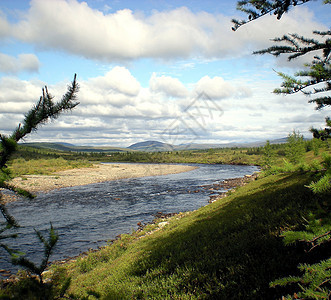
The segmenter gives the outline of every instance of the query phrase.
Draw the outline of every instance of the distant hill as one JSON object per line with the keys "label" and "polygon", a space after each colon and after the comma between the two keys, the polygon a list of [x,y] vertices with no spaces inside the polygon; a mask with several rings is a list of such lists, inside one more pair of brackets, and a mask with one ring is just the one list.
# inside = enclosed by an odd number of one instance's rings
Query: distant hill
{"label": "distant hill", "polygon": [[[169,151],[192,150],[200,150],[220,148],[243,147],[260,147],[265,145],[267,141],[260,141],[245,143],[238,143],[216,144],[202,144],[194,143],[188,144],[174,145],[156,141],[146,141],[142,142],[136,143],[128,147],[128,149],[139,151],[155,152],[156,151]],[[270,140],[270,144],[281,144],[287,142],[287,138],[279,138],[281,139]]]}
{"label": "distant hill", "polygon": [[[140,151],[150,152],[167,151],[194,150],[200,150],[220,148],[241,147],[260,147],[265,145],[266,141],[261,141],[246,143],[238,143],[216,144],[202,144],[194,143],[188,144],[174,145],[157,141],[144,141],[133,144],[126,148],[122,147],[92,146],[78,146],[68,143],[50,143],[46,142],[26,143],[19,143],[21,145],[38,149],[48,149],[57,151],[70,152],[89,152],[108,153],[117,152]],[[270,140],[270,144],[277,144],[286,143],[287,138],[279,138],[281,139]]]}
{"label": "distant hill", "polygon": [[120,152],[124,152],[133,151],[127,148],[113,147],[104,147],[82,146],[77,146],[67,143],[53,143],[41,142],[37,142],[35,143],[20,143],[20,145],[39,149],[47,149],[59,151],[70,152],[96,152],[101,153]]}
{"label": "distant hill", "polygon": [[169,144],[161,142],[155,141],[144,141],[146,142],[142,142],[136,143],[128,147],[128,149],[139,151],[155,152],[156,151],[173,151],[176,146]]}

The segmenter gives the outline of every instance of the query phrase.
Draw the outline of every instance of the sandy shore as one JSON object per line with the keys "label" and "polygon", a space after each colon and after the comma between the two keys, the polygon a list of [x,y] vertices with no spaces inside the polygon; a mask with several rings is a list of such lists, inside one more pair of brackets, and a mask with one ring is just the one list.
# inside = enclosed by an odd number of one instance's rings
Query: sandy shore
{"label": "sandy shore", "polygon": [[65,187],[76,186],[121,179],[164,175],[185,172],[195,169],[197,167],[181,165],[151,164],[115,164],[97,164],[90,168],[84,168],[74,169],[58,172],[51,175],[28,175],[21,177],[14,178],[10,183],[17,187],[27,190],[33,193],[44,192]]}

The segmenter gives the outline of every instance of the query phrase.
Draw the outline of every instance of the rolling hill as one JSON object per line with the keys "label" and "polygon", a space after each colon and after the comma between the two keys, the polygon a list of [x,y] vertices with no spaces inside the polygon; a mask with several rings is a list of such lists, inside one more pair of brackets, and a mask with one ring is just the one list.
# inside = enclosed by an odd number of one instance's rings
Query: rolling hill
{"label": "rolling hill", "polygon": [[123,152],[134,151],[127,148],[113,147],[106,147],[100,146],[102,147],[84,146],[77,146],[67,143],[53,143],[41,142],[38,142],[34,143],[22,143],[19,145],[40,149],[47,149],[59,151],[70,152],[95,152],[102,153],[119,152]]}
{"label": "rolling hill", "polygon": [[[200,144],[196,143],[176,145],[161,142],[157,141],[144,141],[133,144],[126,148],[124,147],[98,146],[78,146],[68,143],[34,142],[36,143],[22,143],[19,145],[40,149],[48,149],[57,151],[70,152],[94,152],[103,153],[136,151],[151,152],[176,151],[185,150],[200,150],[220,148],[240,147],[260,147],[265,145],[266,141],[261,141],[246,143],[238,143],[216,144]],[[287,138],[282,138],[280,139],[270,140],[270,144],[279,144],[286,143]]]}

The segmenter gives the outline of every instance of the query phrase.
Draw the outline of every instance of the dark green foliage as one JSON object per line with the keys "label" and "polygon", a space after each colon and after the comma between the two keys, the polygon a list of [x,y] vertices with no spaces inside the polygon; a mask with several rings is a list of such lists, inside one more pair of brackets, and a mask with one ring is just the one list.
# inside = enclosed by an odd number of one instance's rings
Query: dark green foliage
{"label": "dark green foliage", "polygon": [[5,220],[5,222],[0,224],[1,225],[0,232],[0,246],[12,255],[12,254],[17,253],[6,245],[2,243],[2,241],[8,238],[15,238],[18,236],[15,234],[4,234],[4,232],[12,228],[19,227],[18,223],[16,221],[8,212],[5,206],[1,203],[1,199],[2,195],[0,193],[0,209],[1,213]]}
{"label": "dark green foliage", "polygon": [[329,137],[330,139],[331,133],[331,121],[329,117],[327,117],[326,120],[326,125],[327,127],[323,129],[319,129],[311,128],[310,130],[313,134],[314,138],[321,139],[323,141],[327,141]]}
{"label": "dark green foliage", "polygon": [[78,91],[78,85],[76,81],[76,73],[74,79],[71,86],[68,86],[68,92],[63,96],[61,101],[57,103],[52,102],[54,97],[49,94],[47,87],[41,91],[43,93],[38,102],[26,115],[22,125],[21,123],[12,134],[10,138],[0,134],[0,145],[1,143],[0,150],[1,150],[0,155],[0,168],[4,167],[10,156],[16,149],[16,143],[26,136],[28,134],[36,130],[38,126],[42,125],[53,119],[56,119],[61,113],[72,109],[80,103],[76,102],[76,95]]}
{"label": "dark green foliage", "polygon": [[[286,45],[275,46],[262,50],[254,52],[254,54],[265,54],[267,53],[276,56],[285,54],[289,54],[288,61],[312,52],[317,53],[311,63],[305,65],[305,69],[297,72],[292,76],[279,72],[277,73],[284,80],[280,88],[275,89],[273,93],[280,94],[292,94],[301,92],[306,96],[311,96],[321,93],[323,94],[308,101],[311,103],[315,103],[317,111],[331,105],[331,97],[327,94],[331,89],[331,68],[330,64],[331,38],[331,31],[322,32],[318,31],[312,32],[320,38],[318,39],[310,39],[294,34],[285,35],[281,38],[276,38],[272,41],[277,42],[284,42]],[[320,130],[312,128],[311,131],[314,137],[323,140],[327,140],[331,135],[331,131],[330,127],[331,123],[329,118],[326,118],[326,127],[324,130],[320,129]],[[320,51],[322,55],[318,55]]]}
{"label": "dark green foliage", "polygon": [[331,156],[327,154],[324,154],[323,157],[322,165],[323,169],[318,173],[318,179],[316,182],[312,182],[308,187],[316,194],[322,194],[329,193],[331,189]]}
{"label": "dark green foliage", "polygon": [[[331,192],[331,157],[325,153],[322,163],[323,169],[318,173],[319,180],[308,185],[315,195],[320,195],[320,199],[317,198],[318,204],[318,208],[314,213],[310,213],[307,217],[306,222],[302,227],[302,230],[296,230],[286,231],[283,233],[285,245],[297,245],[302,244],[306,247],[307,259],[313,260],[313,263],[303,263],[299,264],[298,269],[302,272],[297,276],[290,276],[273,281],[270,285],[273,287],[278,286],[284,286],[297,284],[299,290],[292,295],[288,295],[285,299],[329,299],[331,295],[331,260],[330,255],[331,237],[331,214],[330,210]],[[322,199],[322,195],[328,197]]]}
{"label": "dark green foliage", "polygon": [[295,283],[299,286],[301,290],[296,293],[292,295],[287,295],[285,299],[330,299],[331,293],[331,260],[330,258],[315,264],[299,264],[298,269],[304,274],[301,276],[291,276],[276,280],[271,283],[271,287],[284,286]]}
{"label": "dark green foliage", "polygon": [[16,150],[17,146],[16,142],[15,140],[11,138],[7,138],[6,136],[0,134],[0,168],[3,168],[8,160],[9,156]]}
{"label": "dark green foliage", "polygon": [[331,239],[331,218],[330,213],[323,212],[324,216],[322,217],[311,214],[310,219],[305,226],[305,230],[299,231],[288,231],[284,233],[284,244],[289,245],[300,243],[306,245],[307,250],[306,251],[308,258],[313,257],[318,257],[318,262],[310,263],[303,263],[299,264],[300,275],[296,276],[290,276],[273,281],[270,285],[274,287],[278,285],[283,286],[297,284],[298,288],[297,292],[292,295],[288,295],[286,299],[329,299],[331,292],[331,261],[330,254],[327,249],[330,249]]}

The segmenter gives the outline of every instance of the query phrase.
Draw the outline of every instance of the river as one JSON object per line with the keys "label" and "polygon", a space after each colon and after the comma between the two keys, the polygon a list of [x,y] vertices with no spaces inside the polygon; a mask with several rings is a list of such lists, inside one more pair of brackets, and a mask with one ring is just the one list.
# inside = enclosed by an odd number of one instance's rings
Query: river
{"label": "river", "polygon": [[[34,228],[44,233],[50,228],[50,221],[60,236],[55,251],[50,260],[59,260],[77,255],[91,248],[94,249],[105,244],[110,240],[123,233],[129,233],[137,229],[137,222],[145,223],[152,221],[156,212],[169,213],[176,213],[194,210],[209,203],[210,190],[201,188],[228,178],[234,178],[251,174],[259,169],[254,166],[216,165],[198,164],[193,164],[199,168],[188,172],[161,176],[124,179],[68,188],[64,188],[46,193],[41,193],[33,200],[22,199],[8,204],[7,209],[15,218],[21,227],[16,232],[20,235],[15,239],[5,239],[6,244],[25,253],[31,261],[39,262],[42,257],[42,248],[34,232]],[[16,270],[8,261],[8,254],[0,247],[0,269]]]}

